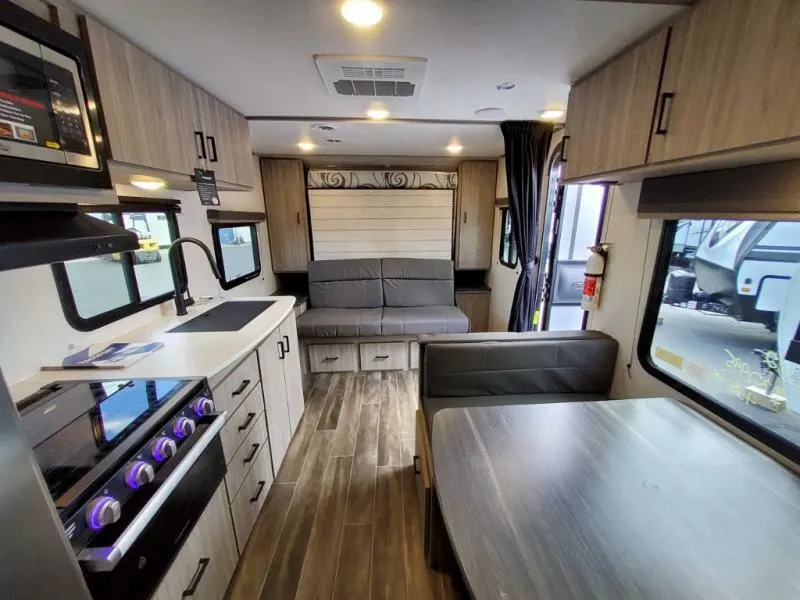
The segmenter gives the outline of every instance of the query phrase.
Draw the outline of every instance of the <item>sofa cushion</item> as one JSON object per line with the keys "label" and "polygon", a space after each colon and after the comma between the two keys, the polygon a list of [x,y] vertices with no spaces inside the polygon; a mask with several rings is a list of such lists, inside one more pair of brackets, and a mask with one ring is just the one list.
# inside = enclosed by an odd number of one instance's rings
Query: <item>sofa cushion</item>
{"label": "sofa cushion", "polygon": [[456,306],[425,306],[421,307],[384,307],[381,330],[382,335],[413,335],[435,333],[468,333],[470,325],[469,319]]}
{"label": "sofa cushion", "polygon": [[347,309],[333,308],[315,308],[308,310],[297,319],[298,336],[302,338],[339,337],[376,336],[381,335],[381,324],[382,308]]}
{"label": "sofa cushion", "polygon": [[343,260],[311,261],[308,266],[309,296],[310,305],[314,308],[378,308],[383,306],[383,291],[381,279],[381,261],[377,259],[347,259]]}
{"label": "sofa cushion", "polygon": [[383,292],[385,305],[389,307],[441,306],[455,305],[453,261],[448,260],[430,259],[384,258],[382,262]]}
{"label": "sofa cushion", "polygon": [[422,397],[422,404],[429,436],[432,430],[433,419],[439,411],[448,408],[495,406],[575,402],[605,401],[609,398],[604,394],[585,394],[566,393],[562,394],[517,394],[459,397]]}

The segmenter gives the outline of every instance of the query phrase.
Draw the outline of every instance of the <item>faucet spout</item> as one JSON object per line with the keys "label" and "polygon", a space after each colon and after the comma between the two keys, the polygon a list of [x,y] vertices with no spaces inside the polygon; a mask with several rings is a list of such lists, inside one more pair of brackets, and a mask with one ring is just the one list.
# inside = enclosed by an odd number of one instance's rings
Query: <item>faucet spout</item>
{"label": "faucet spout", "polygon": [[[220,271],[212,254],[208,246],[198,239],[191,237],[181,237],[172,242],[168,251],[168,259],[170,263],[171,270],[174,288],[174,298],[177,316],[184,316],[187,314],[186,301],[181,290],[182,284],[182,279],[179,266],[177,248],[186,243],[190,243],[199,246],[204,252],[207,258],[213,274],[217,281],[222,281]],[[188,289],[188,273],[186,283]]]}

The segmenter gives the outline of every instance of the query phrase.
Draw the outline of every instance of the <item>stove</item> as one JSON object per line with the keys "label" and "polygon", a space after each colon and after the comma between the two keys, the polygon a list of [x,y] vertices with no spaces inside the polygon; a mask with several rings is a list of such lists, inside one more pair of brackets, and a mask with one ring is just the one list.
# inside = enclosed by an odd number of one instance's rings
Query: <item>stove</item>
{"label": "stove", "polygon": [[219,434],[226,416],[215,412],[211,392],[205,379],[133,379],[121,380],[61,381],[48,385],[19,405],[23,428],[28,437],[61,521],[95,600],[106,598],[138,599],[150,597],[226,473],[225,463]]}

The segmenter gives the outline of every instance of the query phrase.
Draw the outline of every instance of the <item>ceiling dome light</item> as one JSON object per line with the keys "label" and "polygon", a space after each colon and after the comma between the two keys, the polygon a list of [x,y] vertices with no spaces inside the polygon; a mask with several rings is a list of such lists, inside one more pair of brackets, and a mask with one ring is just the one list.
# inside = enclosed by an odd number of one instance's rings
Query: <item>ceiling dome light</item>
{"label": "ceiling dome light", "polygon": [[304,152],[309,152],[315,149],[316,145],[313,143],[309,141],[302,141],[297,144],[298,148]]}
{"label": "ceiling dome light", "polygon": [[375,25],[383,19],[383,7],[373,0],[345,0],[341,7],[341,13],[345,20],[359,27],[369,27]]}
{"label": "ceiling dome light", "polygon": [[565,110],[561,109],[546,109],[538,112],[539,118],[546,121],[557,120],[562,119],[565,115]]}
{"label": "ceiling dome light", "polygon": [[450,143],[446,148],[447,151],[452,154],[459,154],[463,151],[463,147],[457,139],[453,139]]}

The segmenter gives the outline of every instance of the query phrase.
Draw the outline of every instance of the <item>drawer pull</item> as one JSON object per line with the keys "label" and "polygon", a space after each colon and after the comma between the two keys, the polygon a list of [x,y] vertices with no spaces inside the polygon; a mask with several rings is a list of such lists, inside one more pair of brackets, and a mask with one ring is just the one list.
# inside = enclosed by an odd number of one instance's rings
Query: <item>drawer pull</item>
{"label": "drawer pull", "polygon": [[664,92],[661,96],[660,108],[659,111],[655,134],[660,135],[667,135],[667,126],[670,116],[673,102],[675,94],[670,92]]}
{"label": "drawer pull", "polygon": [[419,464],[420,456],[416,455],[413,457],[414,473],[418,475],[421,474],[421,470]]}
{"label": "drawer pull", "polygon": [[283,345],[283,341],[278,341],[277,344],[278,345],[279,357],[280,360],[284,360],[286,352],[286,350]]}
{"label": "drawer pull", "polygon": [[196,146],[198,156],[196,157],[199,159],[206,159],[207,155],[205,143],[202,131],[194,131]]}
{"label": "drawer pull", "polygon": [[375,358],[375,360],[379,360],[380,361],[389,359],[391,357],[388,355],[376,355]]}
{"label": "drawer pull", "polygon": [[244,464],[250,463],[255,457],[261,444],[259,443],[255,443],[252,445],[252,449],[250,453],[243,461]]}
{"label": "drawer pull", "polygon": [[250,385],[251,381],[252,380],[246,379],[244,379],[240,385],[232,394],[234,397],[242,394],[246,388]]}
{"label": "drawer pull", "polygon": [[247,429],[252,422],[256,415],[257,414],[253,412],[249,412],[245,421],[238,427],[238,431],[243,431]]}
{"label": "drawer pull", "polygon": [[339,360],[339,357],[327,357],[323,359],[323,362],[333,362]]}
{"label": "drawer pull", "polygon": [[568,162],[567,153],[567,141],[571,139],[571,136],[565,135],[562,139],[562,145],[560,161],[563,163]]}
{"label": "drawer pull", "polygon": [[191,580],[188,588],[183,592],[182,597],[185,598],[193,596],[197,590],[198,587],[210,562],[210,558],[203,558],[198,561],[198,566]]}
{"label": "drawer pull", "polygon": [[256,494],[250,499],[250,503],[258,501],[259,498],[264,489],[265,485],[265,481],[259,481],[258,484],[258,488]]}
{"label": "drawer pull", "polygon": [[287,355],[290,351],[290,346],[289,337],[285,335],[284,334],[283,339],[285,342],[285,352]]}

